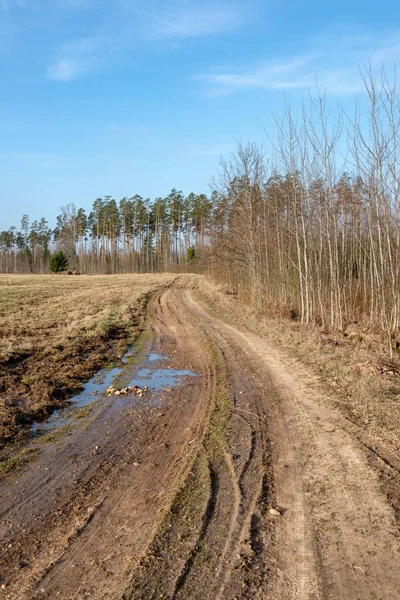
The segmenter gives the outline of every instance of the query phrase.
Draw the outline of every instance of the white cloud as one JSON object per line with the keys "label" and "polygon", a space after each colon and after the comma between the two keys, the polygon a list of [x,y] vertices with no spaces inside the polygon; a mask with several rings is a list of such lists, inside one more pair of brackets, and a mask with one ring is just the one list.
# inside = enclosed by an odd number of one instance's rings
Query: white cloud
{"label": "white cloud", "polygon": [[226,95],[243,90],[255,89],[264,90],[306,90],[315,88],[316,82],[321,90],[338,96],[353,95],[364,90],[359,71],[365,64],[370,63],[373,69],[379,69],[384,66],[389,69],[400,59],[400,36],[396,34],[386,38],[375,39],[370,36],[365,36],[335,39],[319,37],[312,45],[312,51],[307,54],[271,61],[261,62],[243,69],[224,69],[212,68],[207,72],[196,75],[193,79],[204,82],[209,95]]}
{"label": "white cloud", "polygon": [[[47,69],[47,76],[51,79],[62,81],[69,81],[99,70],[115,60],[116,56],[133,52],[138,46],[142,49],[158,42],[177,42],[190,38],[203,37],[230,31],[244,22],[246,1],[240,7],[233,2],[217,0],[199,5],[195,0],[184,1],[180,0],[164,3],[159,0],[144,4],[139,1],[112,0],[113,12],[108,24],[87,38],[73,41],[60,47],[57,51],[56,56]],[[66,8],[87,6],[90,0],[58,0],[59,5]]]}
{"label": "white cloud", "polygon": [[50,79],[61,81],[69,81],[74,79],[79,76],[83,72],[82,65],[71,59],[61,59],[52,65],[48,69],[48,75]]}
{"label": "white cloud", "polygon": [[107,47],[110,51],[108,42],[100,36],[96,37],[86,38],[64,45],[58,50],[56,60],[48,67],[47,74],[50,79],[61,81],[70,81],[98,69],[102,64],[107,53]]}

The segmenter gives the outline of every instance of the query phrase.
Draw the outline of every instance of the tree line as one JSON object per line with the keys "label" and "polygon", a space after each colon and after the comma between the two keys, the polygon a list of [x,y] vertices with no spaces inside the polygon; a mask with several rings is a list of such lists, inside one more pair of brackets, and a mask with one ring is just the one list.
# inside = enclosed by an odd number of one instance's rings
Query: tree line
{"label": "tree line", "polygon": [[174,188],[166,198],[144,199],[138,195],[117,201],[110,196],[96,199],[89,214],[82,208],[76,208],[74,204],[62,207],[54,228],[50,228],[46,218],[30,223],[28,215],[22,217],[20,230],[14,227],[0,233],[0,268],[2,273],[49,273],[49,261],[51,253],[63,251],[68,259],[69,267],[82,273],[106,273],[149,272],[178,268],[182,263],[193,262],[195,255],[194,248],[203,248],[209,224],[211,200],[204,194],[185,196]]}

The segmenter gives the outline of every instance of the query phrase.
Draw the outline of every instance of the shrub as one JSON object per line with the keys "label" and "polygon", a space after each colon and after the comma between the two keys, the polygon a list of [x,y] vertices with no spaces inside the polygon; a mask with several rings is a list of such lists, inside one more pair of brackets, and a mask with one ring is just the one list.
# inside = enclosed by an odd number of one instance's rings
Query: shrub
{"label": "shrub", "polygon": [[194,261],[196,257],[195,252],[195,248],[192,246],[187,249],[187,260],[188,262],[192,262]]}

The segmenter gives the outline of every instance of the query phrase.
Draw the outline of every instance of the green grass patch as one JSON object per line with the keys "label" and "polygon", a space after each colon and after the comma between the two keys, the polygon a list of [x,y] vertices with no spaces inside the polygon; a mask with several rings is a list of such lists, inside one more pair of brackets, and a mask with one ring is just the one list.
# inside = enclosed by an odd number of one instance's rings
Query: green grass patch
{"label": "green grass patch", "polygon": [[33,449],[23,449],[13,456],[10,457],[1,461],[0,462],[0,477],[17,471],[23,466],[28,463],[33,461],[39,454],[39,450]]}

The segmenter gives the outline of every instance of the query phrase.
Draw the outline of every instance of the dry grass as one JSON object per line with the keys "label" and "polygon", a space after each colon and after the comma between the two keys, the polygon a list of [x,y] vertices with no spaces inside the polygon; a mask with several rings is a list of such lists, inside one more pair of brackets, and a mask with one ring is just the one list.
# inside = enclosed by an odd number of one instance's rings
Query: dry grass
{"label": "dry grass", "polygon": [[216,311],[228,316],[233,323],[244,325],[256,333],[268,339],[287,354],[288,358],[295,359],[311,374],[314,386],[350,419],[369,433],[391,445],[397,452],[400,448],[400,366],[398,357],[392,364],[387,361],[387,348],[386,341],[379,333],[360,329],[354,325],[345,332],[328,332],[314,326],[302,324],[286,319],[257,314],[247,305],[231,295],[225,286],[217,286],[204,278],[201,282],[201,295],[213,306]]}
{"label": "dry grass", "polygon": [[14,434],[23,420],[31,418],[32,414],[44,414],[54,407],[64,403],[70,394],[79,389],[81,382],[88,378],[107,361],[118,359],[129,343],[136,337],[145,318],[147,301],[156,289],[172,281],[174,276],[168,274],[146,275],[69,276],[43,275],[21,276],[0,275],[0,437]]}
{"label": "dry grass", "polygon": [[0,355],[1,359],[31,351],[40,346],[50,348],[68,343],[71,339],[95,337],[102,333],[106,333],[111,326],[129,318],[131,308],[142,294],[152,291],[161,285],[171,280],[171,275],[71,276],[34,275],[30,276],[0,276]]}

